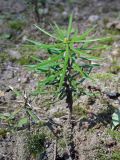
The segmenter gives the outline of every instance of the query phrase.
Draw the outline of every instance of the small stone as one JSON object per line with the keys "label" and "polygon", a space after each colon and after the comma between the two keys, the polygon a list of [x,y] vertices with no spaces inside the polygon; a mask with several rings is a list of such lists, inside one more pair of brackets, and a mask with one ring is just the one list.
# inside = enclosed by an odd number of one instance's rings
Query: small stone
{"label": "small stone", "polygon": [[87,139],[88,138],[84,135],[82,139],[82,141],[86,141]]}
{"label": "small stone", "polygon": [[68,18],[68,12],[64,11],[63,13],[62,11],[62,15],[64,19]]}
{"label": "small stone", "polygon": [[118,56],[119,55],[119,51],[116,49],[117,50],[113,50],[112,53],[113,56]]}
{"label": "small stone", "polygon": [[19,78],[16,80],[19,82],[21,82],[21,79]]}
{"label": "small stone", "polygon": [[100,16],[96,15],[91,15],[90,17],[89,15],[88,21],[93,22],[97,22],[100,18]]}
{"label": "small stone", "polygon": [[22,38],[22,42],[26,42],[27,36],[25,34]]}
{"label": "small stone", "polygon": [[60,118],[53,118],[53,119],[55,122],[56,123],[60,124]]}
{"label": "small stone", "polygon": [[99,130],[96,134],[97,136],[101,136],[101,132]]}

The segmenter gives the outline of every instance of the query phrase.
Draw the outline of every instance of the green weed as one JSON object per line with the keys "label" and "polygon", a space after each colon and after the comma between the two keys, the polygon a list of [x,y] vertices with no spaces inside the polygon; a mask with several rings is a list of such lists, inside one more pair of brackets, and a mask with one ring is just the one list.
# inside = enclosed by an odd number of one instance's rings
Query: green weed
{"label": "green weed", "polygon": [[46,137],[44,133],[38,133],[40,132],[32,134],[29,136],[28,137],[28,148],[30,153],[36,157],[37,154],[41,154],[45,149],[45,144],[44,146],[45,141],[45,137]]}
{"label": "green weed", "polygon": [[22,30],[25,25],[25,22],[23,21],[17,20],[13,20],[8,22],[10,23],[8,24],[11,29],[18,31],[18,30]]}

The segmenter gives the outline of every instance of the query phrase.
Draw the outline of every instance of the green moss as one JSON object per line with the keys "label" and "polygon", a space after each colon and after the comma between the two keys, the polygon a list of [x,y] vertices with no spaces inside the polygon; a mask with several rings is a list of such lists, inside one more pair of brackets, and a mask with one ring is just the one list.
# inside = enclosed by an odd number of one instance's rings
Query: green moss
{"label": "green moss", "polygon": [[10,20],[8,24],[11,29],[16,30],[22,30],[25,25],[25,22],[20,20],[12,20],[11,22]]}
{"label": "green moss", "polygon": [[6,52],[1,52],[0,55],[0,63],[8,61],[10,57],[9,56]]}
{"label": "green moss", "polygon": [[58,143],[61,148],[64,149],[66,148],[66,145],[64,139],[62,138],[63,139],[59,139]]}
{"label": "green moss", "polygon": [[60,111],[62,112],[56,112],[52,115],[57,118],[58,118],[63,116],[67,113]]}
{"label": "green moss", "polygon": [[15,61],[21,65],[26,65],[32,63],[31,57],[28,55],[26,57],[22,57],[18,60]]}
{"label": "green moss", "polygon": [[120,160],[120,150],[116,151],[113,151],[111,158],[111,160]]}
{"label": "green moss", "polygon": [[117,29],[106,29],[105,32],[110,34],[113,35],[119,35],[120,33],[120,31]]}
{"label": "green moss", "polygon": [[87,116],[87,112],[84,108],[84,106],[81,106],[77,105],[73,107],[73,114],[77,115],[78,116]]}
{"label": "green moss", "polygon": [[120,142],[120,132],[115,130],[108,130],[108,134],[113,138]]}
{"label": "green moss", "polygon": [[102,50],[100,50],[98,51],[93,53],[92,56],[100,57],[102,53]]}
{"label": "green moss", "polygon": [[24,46],[20,46],[18,49],[19,53],[20,52],[22,56],[19,60],[16,61],[20,64],[23,65],[34,63],[36,61],[31,57],[34,56],[36,57],[35,52],[38,51],[38,47],[37,47],[34,45],[22,45]]}
{"label": "green moss", "polygon": [[116,73],[120,72],[120,66],[117,65],[113,66],[115,65],[111,66],[110,70],[111,72],[116,74]]}
{"label": "green moss", "polygon": [[[109,37],[111,36],[111,38],[109,38],[106,42],[106,40],[101,42],[102,45],[103,43],[107,45],[111,45],[115,40],[114,36],[117,35],[119,35],[120,33],[120,31],[116,29],[105,29],[103,33],[103,35],[105,35]],[[108,36],[108,34],[109,34],[109,35]],[[113,37],[112,38],[112,36],[113,36]]]}
{"label": "green moss", "polygon": [[45,124],[45,122],[41,121],[38,122],[39,127],[43,127]]}
{"label": "green moss", "polygon": [[120,158],[120,151],[118,150],[114,151],[113,150],[111,154],[107,154],[106,151],[101,148],[100,148],[97,153],[96,159],[97,158],[99,160],[111,160],[109,159],[114,160],[119,160]]}
{"label": "green moss", "polygon": [[18,50],[23,54],[30,53],[28,52],[32,53],[35,52],[39,50],[39,47],[35,45],[23,45],[21,46],[20,46]]}
{"label": "green moss", "polygon": [[109,80],[112,79],[115,75],[111,73],[96,73],[91,76],[95,79],[105,80]]}
{"label": "green moss", "polygon": [[5,137],[7,133],[7,129],[1,128],[0,129],[0,137]]}
{"label": "green moss", "polygon": [[38,154],[42,153],[45,149],[44,145],[45,141],[45,139],[46,135],[43,133],[38,133],[40,132],[32,134],[29,136],[28,137],[28,148],[30,153],[35,156]]}
{"label": "green moss", "polygon": [[101,148],[99,148],[97,152],[96,159],[99,160],[109,160],[109,158],[107,154],[104,152],[106,151]]}

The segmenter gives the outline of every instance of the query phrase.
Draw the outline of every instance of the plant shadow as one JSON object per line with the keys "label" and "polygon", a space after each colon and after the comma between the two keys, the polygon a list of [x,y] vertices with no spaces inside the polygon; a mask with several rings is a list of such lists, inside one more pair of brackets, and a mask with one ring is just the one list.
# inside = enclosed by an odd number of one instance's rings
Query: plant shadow
{"label": "plant shadow", "polygon": [[107,127],[108,124],[110,124],[111,126],[112,122],[112,115],[114,112],[115,108],[114,108],[110,105],[109,105],[106,110],[103,111],[97,114],[92,113],[91,116],[86,117],[88,118],[82,118],[79,122],[79,129],[84,128],[82,127],[86,124],[88,126],[86,127],[87,129],[88,130],[94,127],[98,124],[102,124],[103,126]]}

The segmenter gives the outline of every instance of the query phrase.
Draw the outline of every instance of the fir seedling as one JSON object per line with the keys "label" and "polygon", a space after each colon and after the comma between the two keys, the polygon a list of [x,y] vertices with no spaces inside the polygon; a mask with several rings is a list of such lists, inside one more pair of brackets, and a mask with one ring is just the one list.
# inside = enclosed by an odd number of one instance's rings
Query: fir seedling
{"label": "fir seedling", "polygon": [[79,89],[80,84],[86,79],[91,79],[90,74],[93,68],[99,66],[99,65],[100,64],[96,63],[99,59],[99,58],[91,55],[90,52],[97,49],[105,48],[107,46],[93,46],[93,43],[99,41],[107,41],[105,40],[109,38],[101,38],[91,39],[87,38],[89,34],[93,31],[93,28],[86,31],[82,34],[78,36],[78,32],[77,28],[76,30],[72,28],[72,16],[73,18],[72,14],[69,19],[68,29],[61,29],[55,22],[54,25],[53,30],[53,34],[50,33],[39,27],[35,25],[37,28],[39,30],[48,36],[54,39],[54,43],[46,44],[31,40],[27,40],[30,42],[35,45],[39,46],[40,49],[43,49],[47,51],[49,56],[48,59],[42,60],[35,57],[32,57],[38,62],[37,64],[29,65],[30,69],[35,71],[38,73],[43,74],[45,75],[45,79],[38,82],[38,87],[36,91],[34,92],[37,94],[45,94],[49,93],[49,91],[53,93],[53,95],[61,100],[65,98],[66,99],[67,107],[69,110],[69,120],[71,120],[72,113],[73,107],[73,99],[74,95],[80,95],[83,90]]}

